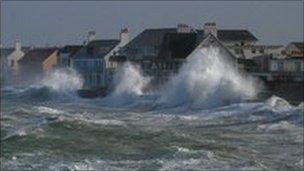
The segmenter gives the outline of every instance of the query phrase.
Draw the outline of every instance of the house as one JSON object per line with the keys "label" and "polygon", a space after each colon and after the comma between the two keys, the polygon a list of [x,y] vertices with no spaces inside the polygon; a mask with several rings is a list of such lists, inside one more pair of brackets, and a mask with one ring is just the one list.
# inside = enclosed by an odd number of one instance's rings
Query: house
{"label": "house", "polygon": [[303,57],[304,55],[304,42],[292,42],[288,44],[285,49],[285,55],[289,57],[291,56],[294,57]]}
{"label": "house", "polygon": [[304,81],[304,57],[294,56],[296,57],[280,58],[274,58],[270,59],[269,64],[269,70],[272,76],[272,79],[275,80],[283,80],[300,81]]}
{"label": "house", "polygon": [[13,72],[14,75],[17,75],[18,73],[18,61],[23,57],[25,53],[29,51],[29,48],[24,47],[24,48],[21,47],[21,43],[20,42],[16,42],[14,51],[9,55],[7,57],[7,64],[11,72]]}
{"label": "house", "polygon": [[[123,48],[122,53],[129,57],[135,58],[156,57],[159,55],[162,45],[165,40],[165,37],[170,37],[170,34],[177,34],[177,33],[183,37],[181,34],[188,34],[184,37],[189,37],[191,33],[194,40],[195,38],[198,45],[208,34],[214,35],[223,45],[228,47],[233,45],[234,46],[241,46],[252,45],[257,42],[257,38],[251,33],[247,30],[237,29],[222,29],[218,30],[215,23],[205,23],[202,29],[195,29],[185,24],[180,24],[175,28],[146,29],[132,40]],[[239,53],[234,53],[235,49],[230,49],[229,49],[236,57],[240,57]],[[183,39],[182,37],[177,39]]]}
{"label": "house", "polygon": [[[4,76],[4,75],[8,77],[9,77],[9,81],[12,82],[17,81],[18,73],[18,62],[24,55],[24,53],[28,52],[30,48],[28,47],[21,47],[21,43],[20,42],[16,42],[14,48],[1,48],[1,75]],[[6,81],[8,81],[7,79]]]}
{"label": "house", "polygon": [[67,45],[65,46],[59,50],[58,59],[58,67],[70,67],[71,63],[71,58],[84,46],[78,45]]}
{"label": "house", "polygon": [[9,73],[7,62],[7,55],[8,57],[10,53],[11,54],[14,50],[14,48],[5,48],[1,47],[0,51],[1,59],[1,82],[2,84],[7,82],[7,77],[11,77],[8,75]]}
{"label": "house", "polygon": [[[123,59],[125,58],[129,61],[141,66],[142,70],[144,71],[144,75],[147,75],[152,77],[151,85],[156,87],[164,83],[170,77],[176,74],[181,66],[188,59],[186,59],[196,48],[200,48],[203,46],[214,46],[219,47],[228,58],[232,59],[233,64],[237,63],[236,62],[235,57],[211,31],[207,30],[205,36],[202,36],[203,31],[197,30],[192,28],[187,25],[183,24],[178,24],[177,28],[146,29],[132,40],[119,51],[119,57],[115,58],[114,56],[112,59],[112,65],[115,66],[115,59],[116,59],[118,63],[121,62],[117,59]],[[221,36],[225,35],[224,38],[230,37],[222,33],[226,33],[221,31]]]}
{"label": "house", "polygon": [[228,46],[229,49],[236,55],[238,55],[238,58],[248,59],[252,59],[257,56],[268,55],[277,56],[277,57],[281,56],[281,55],[284,50],[284,46],[280,45],[246,45],[244,46]]}
{"label": "house", "polygon": [[58,48],[36,48],[31,50],[24,55],[22,59],[20,59],[18,63],[19,65],[20,77],[25,81],[35,81],[41,79],[42,76],[55,68],[57,64],[58,54]]}
{"label": "house", "polygon": [[129,32],[127,28],[123,28],[120,33],[120,39],[116,39],[98,40],[95,39],[95,32],[89,32],[88,40],[88,44],[81,48],[71,59],[71,67],[78,71],[83,77],[85,81],[83,88],[86,89],[92,89],[106,87],[108,82],[107,76],[109,71],[110,65],[109,58],[113,55],[117,53],[120,49],[122,47],[129,42]]}

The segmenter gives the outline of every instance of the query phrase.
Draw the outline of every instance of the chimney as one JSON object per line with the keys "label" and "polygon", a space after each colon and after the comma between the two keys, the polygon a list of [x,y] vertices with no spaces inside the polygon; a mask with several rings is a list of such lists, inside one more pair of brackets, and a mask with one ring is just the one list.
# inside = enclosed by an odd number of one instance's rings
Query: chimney
{"label": "chimney", "polygon": [[89,31],[88,36],[88,42],[86,43],[88,43],[96,39],[96,32],[94,31]]}
{"label": "chimney", "polygon": [[204,29],[203,27],[204,31],[204,36],[208,36],[206,35],[211,34],[215,36],[216,38],[217,36],[217,30],[216,23],[214,22],[208,22],[204,24]]}
{"label": "chimney", "polygon": [[122,46],[126,45],[129,41],[129,30],[126,26],[125,28],[122,28],[120,34],[120,39]]}
{"label": "chimney", "polygon": [[21,44],[18,40],[15,44],[15,50],[20,51],[21,49]]}
{"label": "chimney", "polygon": [[190,28],[187,24],[178,24],[177,27],[177,32],[180,33],[190,33],[191,29]]}

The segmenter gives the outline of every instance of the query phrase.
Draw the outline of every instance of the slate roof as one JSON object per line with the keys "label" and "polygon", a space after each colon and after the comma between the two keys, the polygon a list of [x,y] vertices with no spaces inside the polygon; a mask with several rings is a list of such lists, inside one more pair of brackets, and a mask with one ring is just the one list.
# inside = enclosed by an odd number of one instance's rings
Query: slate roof
{"label": "slate roof", "polygon": [[[132,40],[125,46],[126,48],[134,46],[147,46],[147,45],[151,46],[151,45],[155,46],[159,46],[162,44],[164,36],[168,33],[177,33],[177,28],[160,28],[158,29],[146,29]],[[257,38],[251,33],[247,30],[218,30],[218,39],[221,41],[238,41],[242,40],[253,41],[257,41]],[[202,35],[205,37],[204,32],[203,30],[196,30],[197,34]]]}
{"label": "slate roof", "polygon": [[160,58],[186,58],[196,47],[198,42],[197,41],[197,37],[196,33],[182,33],[184,34],[176,33],[168,33],[164,36],[164,40],[159,55]]}
{"label": "slate roof", "polygon": [[96,40],[92,41],[87,45],[81,48],[74,56],[74,58],[101,58],[105,56],[107,54],[114,48],[119,44],[120,40],[113,39],[110,39],[106,40]]}
{"label": "slate roof", "polygon": [[6,57],[12,53],[15,49],[13,48],[1,48],[0,50],[1,58],[4,57]]}
{"label": "slate roof", "polygon": [[[141,56],[138,54],[143,53],[141,48],[146,47],[155,48],[156,55],[159,57],[164,55],[162,48],[163,44],[166,40],[165,39],[166,35],[170,34],[174,34],[174,33],[182,35],[183,34],[194,34],[196,35],[197,43],[198,44],[208,35],[204,35],[204,31],[202,30],[195,30],[191,29],[189,33],[177,33],[177,28],[159,28],[157,29],[147,29],[138,35],[133,39],[126,45],[121,49],[120,53],[129,57],[130,56]],[[218,30],[218,36],[217,38],[221,41],[257,41],[257,38],[251,33],[247,30],[229,30],[223,29],[225,30]],[[180,56],[186,56],[182,54],[181,54]]]}
{"label": "slate roof", "polygon": [[[15,48],[2,48],[0,49],[1,59],[3,57],[7,57],[8,56],[12,53],[14,52]],[[25,53],[27,53],[30,49],[30,47],[22,47],[21,50]]]}
{"label": "slate roof", "polygon": [[[258,40],[252,33],[247,30],[238,29],[238,30],[220,29],[219,29],[217,33],[217,38],[221,41],[252,41],[256,41]],[[204,34],[204,30],[197,30],[198,34],[200,34],[204,35],[203,37],[207,36],[205,35]]]}
{"label": "slate roof", "polygon": [[67,45],[62,48],[60,50],[61,53],[70,53],[70,56],[72,56],[76,54],[83,46],[79,45]]}
{"label": "slate roof", "polygon": [[291,42],[291,44],[295,45],[297,48],[303,51],[304,49],[304,42]]}
{"label": "slate roof", "polygon": [[161,28],[159,29],[147,29],[138,35],[128,43],[125,47],[127,48],[137,46],[161,46],[165,34],[170,33],[175,33],[177,32],[176,28]]}
{"label": "slate roof", "polygon": [[127,57],[125,56],[120,55],[116,56],[111,56],[109,59],[109,61],[123,62],[127,61]]}
{"label": "slate roof", "polygon": [[57,50],[59,49],[57,48],[36,48],[38,49],[33,49],[27,52],[22,59],[21,58],[18,62],[22,64],[29,63],[42,63],[53,53]]}

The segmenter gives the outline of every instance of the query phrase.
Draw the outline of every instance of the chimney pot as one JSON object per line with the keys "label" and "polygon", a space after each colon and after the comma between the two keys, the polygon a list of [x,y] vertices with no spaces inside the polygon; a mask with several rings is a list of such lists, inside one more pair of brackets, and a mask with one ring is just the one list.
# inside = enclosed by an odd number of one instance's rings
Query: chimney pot
{"label": "chimney pot", "polygon": [[88,36],[88,43],[96,39],[96,32],[94,31],[89,31]]}
{"label": "chimney pot", "polygon": [[123,46],[127,44],[129,41],[129,29],[126,27],[125,27],[121,29],[120,36],[121,45]]}
{"label": "chimney pot", "polygon": [[180,33],[190,33],[190,29],[191,30],[189,26],[186,24],[178,24],[177,27],[177,32]]}
{"label": "chimney pot", "polygon": [[208,22],[204,24],[204,29],[203,27],[204,31],[204,36],[206,36],[210,34],[211,34],[216,37],[217,37],[217,30],[216,23],[214,22]]}
{"label": "chimney pot", "polygon": [[18,40],[15,44],[15,50],[19,50],[17,51],[21,50],[21,44]]}

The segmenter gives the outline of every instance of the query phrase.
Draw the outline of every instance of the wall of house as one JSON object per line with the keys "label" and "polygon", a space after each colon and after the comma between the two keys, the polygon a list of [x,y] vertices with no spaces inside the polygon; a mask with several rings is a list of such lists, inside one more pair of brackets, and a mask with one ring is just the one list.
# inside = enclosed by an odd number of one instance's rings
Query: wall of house
{"label": "wall of house", "polygon": [[41,63],[32,62],[30,63],[25,63],[19,64],[18,84],[22,85],[26,85],[28,84],[30,85],[37,82],[41,81],[41,80],[43,77],[43,69]]}
{"label": "wall of house", "polygon": [[302,57],[304,56],[304,52],[302,49],[302,51],[295,46],[295,45],[291,43],[287,45],[285,49],[286,55],[289,56]]}
{"label": "wall of house", "polygon": [[18,62],[24,55],[24,51],[23,53],[20,49],[16,49],[14,52],[7,57],[7,64],[9,69],[17,75],[18,73],[18,66],[19,68]]}
{"label": "wall of house", "polygon": [[228,46],[228,48],[232,54],[233,53],[236,57],[240,58],[251,59],[257,56],[265,55],[268,54],[272,54],[273,57],[277,57],[281,56],[282,52],[284,49],[284,47],[280,47],[262,46],[249,45],[245,46]]}
{"label": "wall of house", "polygon": [[70,60],[69,62],[70,58],[70,53],[60,53],[60,55],[58,57],[58,61],[57,65],[60,67],[69,67],[70,65]]}
{"label": "wall of house", "polygon": [[274,60],[270,60],[270,71],[273,72],[304,72],[304,60],[302,59],[272,59]]}
{"label": "wall of house", "polygon": [[256,41],[224,41],[220,40],[223,45],[226,46],[242,46],[255,45],[256,43]]}
{"label": "wall of house", "polygon": [[44,73],[48,72],[54,68],[57,64],[58,56],[58,52],[57,50],[51,54],[43,63],[43,71]]}
{"label": "wall of house", "polygon": [[87,58],[83,57],[83,58],[72,59],[71,62],[71,67],[73,68],[82,75],[84,79],[84,83],[83,87],[88,89],[91,88],[99,88],[104,86],[104,83],[102,82],[102,78],[104,62],[102,58]]}
{"label": "wall of house", "polygon": [[111,79],[112,81],[113,73],[112,71],[115,66],[112,65],[115,65],[115,62],[109,62],[109,58],[115,54],[118,54],[121,48],[125,46],[128,42],[129,44],[129,34],[127,33],[121,33],[120,36],[120,41],[118,45],[111,50],[108,54],[104,56],[103,61],[102,79],[102,86],[105,87],[109,84]]}

